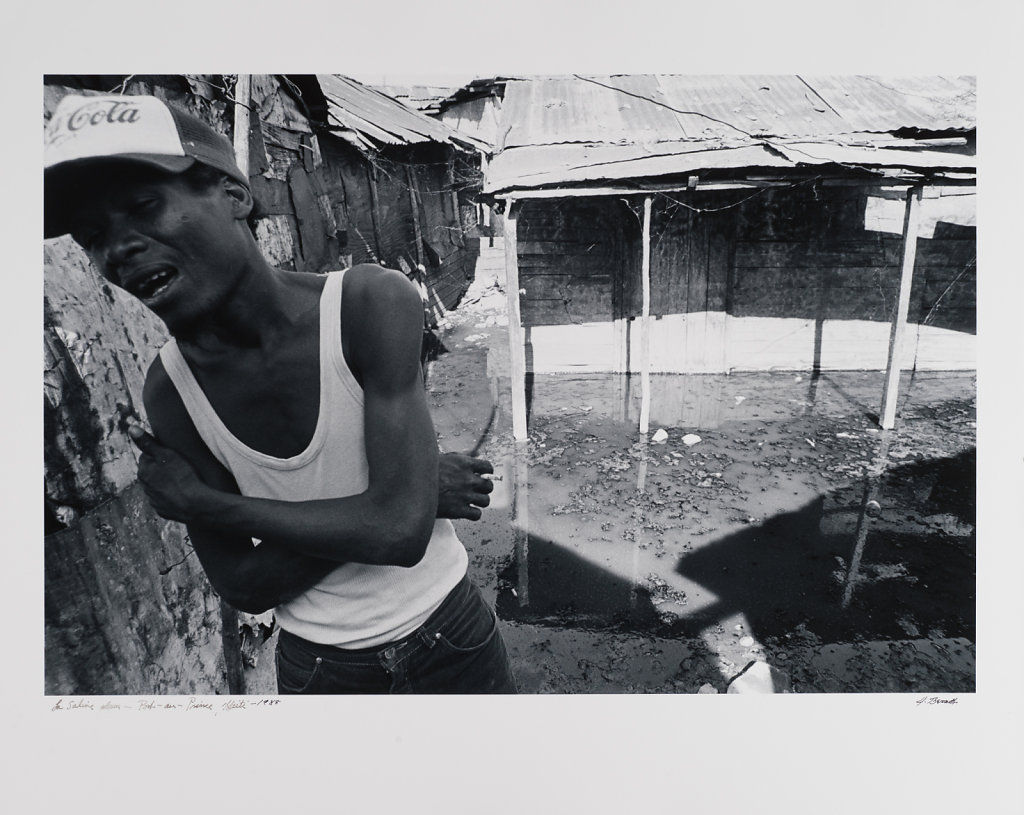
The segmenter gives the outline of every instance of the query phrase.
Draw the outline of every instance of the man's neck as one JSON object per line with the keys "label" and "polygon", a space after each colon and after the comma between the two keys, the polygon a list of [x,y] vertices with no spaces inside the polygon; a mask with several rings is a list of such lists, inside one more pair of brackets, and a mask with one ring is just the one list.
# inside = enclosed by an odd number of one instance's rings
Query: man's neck
{"label": "man's neck", "polygon": [[302,285],[295,273],[279,270],[272,266],[260,255],[237,280],[222,302],[195,324],[183,327],[173,332],[180,346],[198,353],[227,352],[273,346],[283,334],[292,331],[318,302],[308,285]]}

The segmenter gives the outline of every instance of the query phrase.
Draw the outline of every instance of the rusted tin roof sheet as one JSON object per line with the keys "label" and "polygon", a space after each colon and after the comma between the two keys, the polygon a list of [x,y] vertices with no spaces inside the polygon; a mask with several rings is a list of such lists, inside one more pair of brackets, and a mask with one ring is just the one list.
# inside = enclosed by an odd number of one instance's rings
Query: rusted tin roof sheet
{"label": "rusted tin roof sheet", "polygon": [[707,148],[698,144],[665,143],[648,147],[632,145],[544,145],[510,150],[495,157],[486,171],[485,193],[515,187],[538,187],[552,184],[651,177],[715,168],[792,167],[792,161],[759,145]]}
{"label": "rusted tin roof sheet", "polygon": [[328,123],[351,131],[362,146],[372,149],[385,145],[409,145],[430,142],[472,147],[472,140],[458,134],[442,123],[425,115],[374,89],[340,75],[317,75],[317,79],[328,101]]}
{"label": "rusted tin roof sheet", "polygon": [[[907,78],[854,77],[633,75],[553,77],[511,80],[506,84],[501,126],[505,136],[487,173],[486,192],[520,186],[686,172],[701,168],[734,167],[748,157],[752,166],[767,167],[865,160],[868,152],[891,147],[922,147],[921,143],[898,139],[897,133],[964,133],[975,128],[974,78],[923,77]],[[974,167],[972,158],[927,149],[910,159],[903,151],[883,150],[861,166],[928,167]],[[802,147],[789,151],[778,149],[790,141],[801,141]],[[827,144],[829,149],[811,153],[807,144]]]}

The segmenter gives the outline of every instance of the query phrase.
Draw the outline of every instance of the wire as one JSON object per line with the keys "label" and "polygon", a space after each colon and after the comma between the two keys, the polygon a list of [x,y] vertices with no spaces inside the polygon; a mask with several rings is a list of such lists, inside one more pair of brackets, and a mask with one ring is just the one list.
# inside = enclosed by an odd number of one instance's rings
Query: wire
{"label": "wire", "polygon": [[808,184],[813,184],[825,178],[819,175],[812,178],[784,185],[764,187],[738,201],[719,207],[697,207],[681,201],[662,191],[648,188],[648,191],[661,196],[671,201],[678,206],[688,209],[697,213],[719,212],[735,208],[750,200],[771,190],[790,190]]}
{"label": "wire", "polygon": [[[816,160],[817,157],[788,143],[776,141],[764,135],[757,135],[728,122],[698,111],[683,110],[656,99],[605,83],[592,78],[574,74],[575,78],[667,109],[679,114],[698,116],[733,129],[751,140],[771,147],[784,154],[788,151],[795,152]],[[852,163],[833,160],[829,163],[849,169],[854,169],[863,171],[873,175],[879,175],[878,169]],[[827,143],[838,144],[843,143],[829,139]]]}
{"label": "wire", "polygon": [[574,74],[574,77],[583,81],[590,82],[597,85],[665,108],[679,114],[698,116],[731,128],[751,139],[758,139],[752,134],[726,121],[718,119],[707,114],[697,111],[682,110],[656,99],[601,82],[592,78]]}
{"label": "wire", "polygon": [[961,272],[953,279],[931,307],[921,322],[922,325],[927,325],[929,320],[941,302],[957,283],[972,269],[976,267],[976,256],[969,261]]}

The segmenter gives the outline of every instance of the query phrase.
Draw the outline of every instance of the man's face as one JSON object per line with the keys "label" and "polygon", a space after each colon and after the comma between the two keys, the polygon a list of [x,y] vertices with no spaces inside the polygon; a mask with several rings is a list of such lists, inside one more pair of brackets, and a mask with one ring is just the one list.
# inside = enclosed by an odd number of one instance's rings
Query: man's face
{"label": "man's face", "polygon": [[245,257],[243,240],[248,232],[237,198],[229,194],[225,185],[218,182],[198,190],[180,175],[165,173],[139,165],[121,164],[88,170],[77,186],[78,191],[73,205],[72,236],[85,250],[98,270],[107,280],[132,294],[164,320],[172,334],[186,329],[224,304],[238,280]]}

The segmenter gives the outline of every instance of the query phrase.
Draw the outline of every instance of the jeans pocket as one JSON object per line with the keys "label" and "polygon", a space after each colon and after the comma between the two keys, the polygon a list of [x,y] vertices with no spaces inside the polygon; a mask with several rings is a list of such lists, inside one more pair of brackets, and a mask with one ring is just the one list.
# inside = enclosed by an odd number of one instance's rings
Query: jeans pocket
{"label": "jeans pocket", "polygon": [[435,635],[437,643],[454,652],[465,654],[481,650],[488,646],[495,637],[498,631],[497,618],[489,608],[481,604],[480,613],[475,616],[471,624],[447,633],[439,632]]}
{"label": "jeans pocket", "polygon": [[300,653],[285,652],[279,645],[275,653],[278,690],[278,694],[302,694],[309,693],[320,675],[323,663],[322,658]]}

